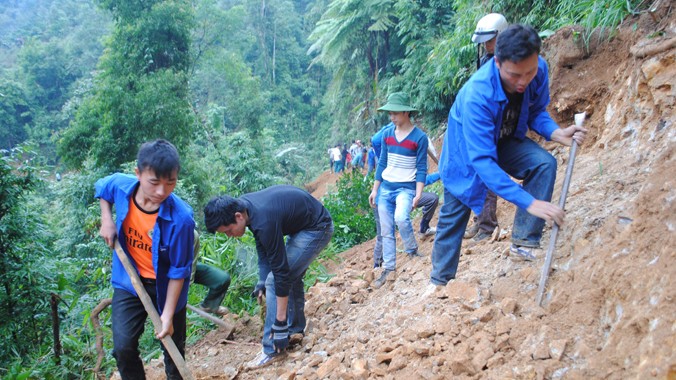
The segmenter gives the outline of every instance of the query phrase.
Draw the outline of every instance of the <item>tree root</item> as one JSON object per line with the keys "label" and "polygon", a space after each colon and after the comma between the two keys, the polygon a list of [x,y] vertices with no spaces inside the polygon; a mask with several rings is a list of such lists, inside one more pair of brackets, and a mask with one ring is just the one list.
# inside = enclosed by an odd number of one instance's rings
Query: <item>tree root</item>
{"label": "tree root", "polygon": [[95,368],[93,370],[95,374],[97,379],[101,379],[105,380],[105,375],[100,372],[101,365],[105,356],[103,348],[103,332],[100,323],[99,318],[99,314],[106,308],[111,305],[113,299],[109,298],[101,300],[99,304],[93,309],[90,318],[90,320],[95,331],[96,338],[96,342],[97,360]]}
{"label": "tree root", "polygon": [[676,47],[676,36],[656,44],[652,44],[639,46],[633,46],[630,50],[633,55],[638,58],[643,58],[657,54],[668,50]]}

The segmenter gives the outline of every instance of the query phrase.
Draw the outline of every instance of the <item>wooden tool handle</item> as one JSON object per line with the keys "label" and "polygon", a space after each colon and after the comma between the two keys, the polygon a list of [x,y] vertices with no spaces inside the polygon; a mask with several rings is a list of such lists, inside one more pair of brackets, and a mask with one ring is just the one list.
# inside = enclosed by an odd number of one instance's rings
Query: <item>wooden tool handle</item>
{"label": "wooden tool handle", "polygon": [[[137,273],[136,269],[131,263],[121,246],[118,239],[115,240],[115,251],[124,268],[131,280],[132,284],[146,311],[150,317],[156,331],[162,331],[162,323],[158,312],[150,297],[146,291]],[[184,380],[192,380],[194,379],[191,373],[188,369],[184,359],[171,337],[168,335],[161,339],[163,344]]]}

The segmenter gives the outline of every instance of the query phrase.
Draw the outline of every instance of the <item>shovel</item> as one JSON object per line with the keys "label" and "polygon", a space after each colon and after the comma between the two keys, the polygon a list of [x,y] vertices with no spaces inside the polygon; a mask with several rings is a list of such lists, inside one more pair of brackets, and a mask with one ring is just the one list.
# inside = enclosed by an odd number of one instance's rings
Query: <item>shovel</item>
{"label": "shovel", "polygon": [[[556,243],[559,227],[555,222],[553,226],[546,255],[545,262],[543,266],[537,294],[536,305],[541,306],[543,296],[546,284],[551,267],[553,255]],[[564,178],[563,187],[559,202],[559,208],[564,209],[567,195],[573,170],[577,148],[577,143],[573,139],[570,151],[570,155]],[[586,115],[584,112],[579,114],[575,114],[575,124],[578,126],[582,126]]]}

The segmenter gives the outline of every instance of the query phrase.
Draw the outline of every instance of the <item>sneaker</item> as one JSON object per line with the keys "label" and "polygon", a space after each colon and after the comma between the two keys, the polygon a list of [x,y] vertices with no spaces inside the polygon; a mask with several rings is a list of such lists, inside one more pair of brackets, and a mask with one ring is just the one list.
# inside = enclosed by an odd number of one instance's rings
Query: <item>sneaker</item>
{"label": "sneaker", "polygon": [[387,269],[383,271],[378,279],[376,279],[373,285],[377,289],[383,286],[387,280],[388,275],[393,272],[395,271],[391,270],[387,270]]}
{"label": "sneaker", "polygon": [[536,248],[532,247],[528,247],[516,245],[517,244],[512,244],[510,248],[510,258],[515,260],[532,261],[536,260],[536,256],[532,253]]}
{"label": "sneaker", "polygon": [[473,241],[475,242],[479,242],[492,237],[492,232],[488,232],[481,230],[479,230],[472,238]]}
{"label": "sneaker", "polygon": [[429,283],[427,287],[421,297],[422,299],[426,298],[435,293],[438,289],[442,287],[442,286]]}
{"label": "sneaker", "polygon": [[406,252],[406,253],[409,258],[413,258],[424,257],[416,250],[412,252]]}
{"label": "sneaker", "polygon": [[478,224],[475,224],[473,225],[465,231],[463,238],[465,239],[469,239],[474,237],[479,231],[479,227]]}
{"label": "sneaker", "polygon": [[437,230],[435,227],[429,227],[422,235],[426,237],[435,235]]}
{"label": "sneaker", "polygon": [[271,364],[280,360],[285,356],[285,353],[279,354],[270,355],[263,352],[260,352],[255,358],[247,363],[246,366],[247,369],[258,369],[266,367]]}

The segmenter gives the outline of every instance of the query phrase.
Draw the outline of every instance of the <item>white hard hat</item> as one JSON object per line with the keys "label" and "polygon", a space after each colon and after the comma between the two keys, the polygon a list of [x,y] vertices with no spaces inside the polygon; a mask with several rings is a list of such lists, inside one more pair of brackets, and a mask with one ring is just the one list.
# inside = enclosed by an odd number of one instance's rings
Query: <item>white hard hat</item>
{"label": "white hard hat", "polygon": [[479,20],[472,38],[472,42],[479,44],[490,40],[495,37],[501,32],[508,27],[508,23],[503,15],[498,13],[490,13]]}

